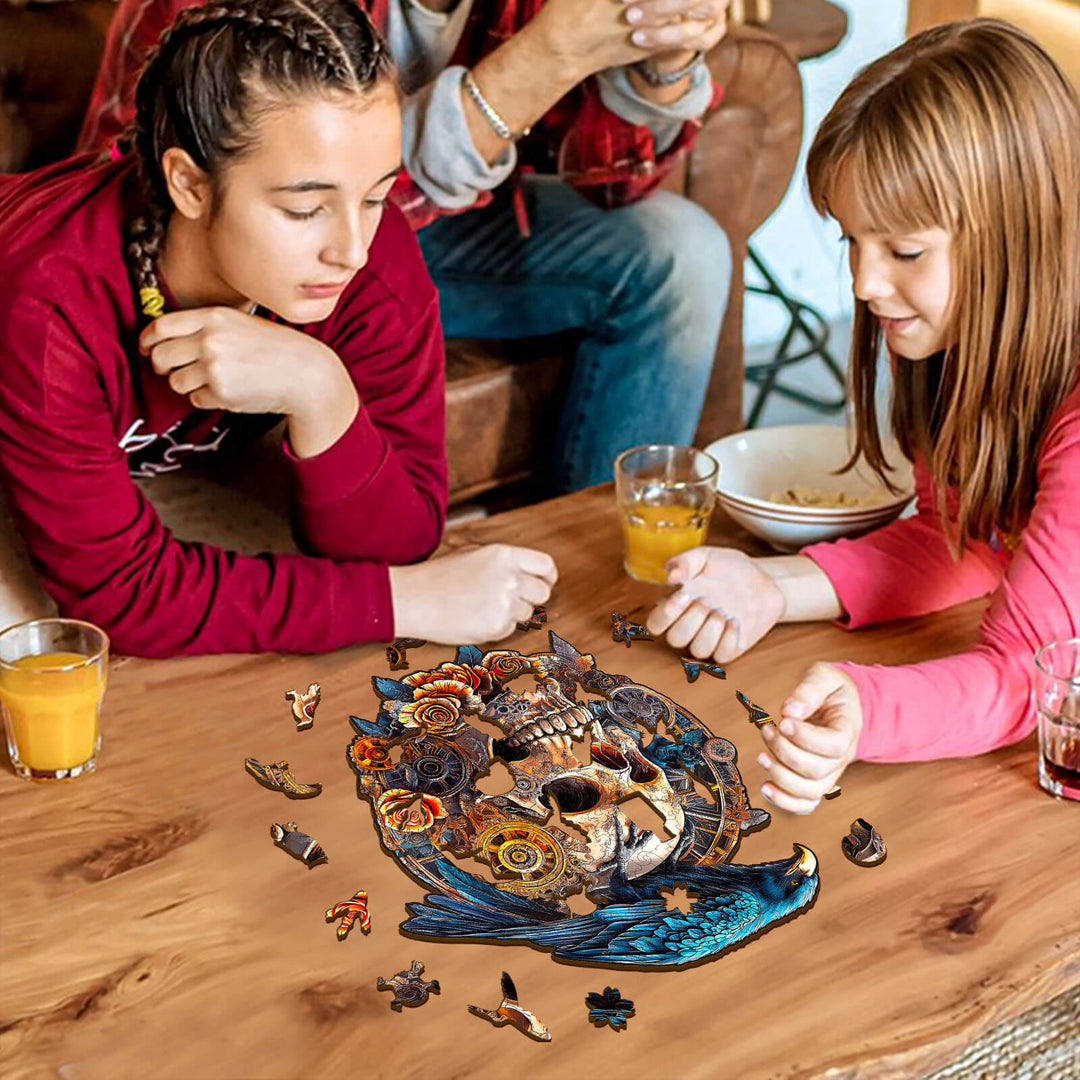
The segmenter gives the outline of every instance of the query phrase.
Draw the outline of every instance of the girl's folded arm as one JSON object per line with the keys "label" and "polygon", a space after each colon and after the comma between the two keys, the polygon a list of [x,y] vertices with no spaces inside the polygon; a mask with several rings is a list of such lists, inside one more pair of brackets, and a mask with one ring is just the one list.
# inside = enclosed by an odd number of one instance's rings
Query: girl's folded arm
{"label": "girl's folded arm", "polygon": [[38,310],[28,301],[22,305],[21,329],[9,335],[1,360],[6,376],[0,383],[0,475],[39,577],[64,614],[84,618],[105,628],[119,653],[154,657],[212,652],[323,651],[366,640],[386,640],[393,635],[389,572],[379,561],[344,563],[302,555],[244,556],[209,545],[177,540],[130,478],[93,358],[55,310]]}
{"label": "girl's folded arm", "polygon": [[292,525],[299,546],[304,552],[341,559],[376,559],[399,564],[413,562],[431,555],[441,539],[447,504],[447,472],[445,450],[445,351],[438,319],[437,302],[433,296],[418,318],[406,319],[391,300],[363,312],[344,310],[332,342],[352,376],[360,397],[360,409],[351,426],[331,448],[312,458],[299,459],[285,446],[297,482]]}

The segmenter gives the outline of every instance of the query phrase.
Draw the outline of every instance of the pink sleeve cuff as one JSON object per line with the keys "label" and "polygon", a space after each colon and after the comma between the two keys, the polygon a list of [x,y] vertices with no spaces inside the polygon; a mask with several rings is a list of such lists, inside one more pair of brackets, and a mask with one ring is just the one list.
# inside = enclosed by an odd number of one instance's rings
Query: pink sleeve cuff
{"label": "pink sleeve cuff", "polygon": [[874,595],[877,576],[873,571],[873,564],[861,564],[859,560],[846,557],[844,551],[838,547],[839,542],[824,542],[804,548],[799,553],[811,559],[828,577],[846,613],[833,622],[835,626],[852,631],[873,622],[875,605],[871,599]]}

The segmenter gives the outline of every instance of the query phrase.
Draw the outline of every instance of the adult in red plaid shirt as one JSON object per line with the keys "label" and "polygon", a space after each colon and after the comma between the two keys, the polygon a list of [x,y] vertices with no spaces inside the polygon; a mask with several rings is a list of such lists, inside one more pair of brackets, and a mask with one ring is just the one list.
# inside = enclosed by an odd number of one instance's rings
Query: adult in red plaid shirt
{"label": "adult in red plaid shirt", "polygon": [[[581,333],[550,474],[552,490],[569,490],[609,479],[615,454],[639,442],[692,442],[708,379],[730,283],[730,247],[714,218],[687,200],[656,187],[721,97],[702,59],[726,32],[726,0],[358,0],[368,8],[397,60],[404,97],[404,168],[392,195],[416,228],[429,270],[439,290],[446,336],[505,339],[576,330]],[[132,116],[132,92],[142,59],[178,12],[201,0],[120,0],[80,141],[82,149],[104,149],[119,136]]]}

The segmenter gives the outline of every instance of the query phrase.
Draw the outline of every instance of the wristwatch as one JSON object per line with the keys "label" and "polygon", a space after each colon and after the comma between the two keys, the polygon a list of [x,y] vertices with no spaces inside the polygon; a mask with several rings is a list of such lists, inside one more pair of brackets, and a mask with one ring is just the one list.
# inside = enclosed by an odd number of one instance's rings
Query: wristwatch
{"label": "wristwatch", "polygon": [[699,50],[685,66],[669,72],[659,72],[652,67],[648,58],[633,63],[632,67],[644,80],[650,87],[663,87],[673,85],[691,73],[704,61],[705,52]]}

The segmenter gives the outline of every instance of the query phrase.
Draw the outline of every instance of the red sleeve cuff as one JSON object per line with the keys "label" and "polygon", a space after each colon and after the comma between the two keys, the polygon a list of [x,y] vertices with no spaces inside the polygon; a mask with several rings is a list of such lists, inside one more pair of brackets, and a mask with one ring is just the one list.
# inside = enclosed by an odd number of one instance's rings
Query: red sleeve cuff
{"label": "red sleeve cuff", "polygon": [[392,593],[389,566],[383,563],[337,563],[335,569],[342,579],[342,585],[335,597],[337,610],[333,612],[333,621],[341,645],[370,641],[392,641],[395,635]]}

